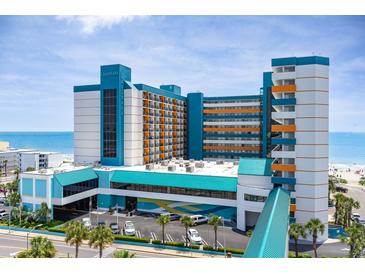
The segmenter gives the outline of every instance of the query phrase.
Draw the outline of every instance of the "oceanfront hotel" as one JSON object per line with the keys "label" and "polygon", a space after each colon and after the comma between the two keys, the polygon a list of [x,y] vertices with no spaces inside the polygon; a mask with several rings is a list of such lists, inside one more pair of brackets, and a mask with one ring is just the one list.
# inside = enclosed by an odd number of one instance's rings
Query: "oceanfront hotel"
{"label": "oceanfront hotel", "polygon": [[[132,83],[132,69],[122,65],[106,65],[100,67],[100,84],[75,86],[73,90],[74,102],[74,165],[62,165],[58,167],[21,173],[20,192],[23,206],[30,210],[36,210],[43,201],[50,207],[54,218],[61,218],[65,209],[89,211],[90,200],[93,208],[106,209],[113,207],[156,213],[167,211],[180,214],[215,214],[235,223],[238,229],[244,231],[255,226],[254,234],[265,233],[280,238],[286,244],[288,223],[295,222],[304,224],[312,218],[317,218],[327,225],[328,220],[328,122],[329,58],[317,56],[271,59],[272,71],[263,73],[261,90],[253,91],[252,95],[230,96],[227,90],[222,91],[224,96],[214,97],[205,96],[202,92],[190,92],[183,96],[180,87],[172,84],[158,87]],[[327,239],[327,230],[318,238],[321,242]]]}

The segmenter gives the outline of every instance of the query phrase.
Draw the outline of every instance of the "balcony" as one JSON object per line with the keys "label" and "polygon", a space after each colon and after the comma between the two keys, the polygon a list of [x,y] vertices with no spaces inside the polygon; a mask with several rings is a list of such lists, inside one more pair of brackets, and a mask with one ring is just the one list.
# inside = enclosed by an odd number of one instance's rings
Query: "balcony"
{"label": "balcony", "polygon": [[296,178],[292,178],[278,177],[272,177],[271,180],[272,183],[275,184],[280,184],[295,185],[296,183]]}
{"label": "balcony", "polygon": [[292,124],[293,125],[272,125],[271,131],[274,132],[295,132],[296,130],[296,125]]}
{"label": "balcony", "polygon": [[282,99],[272,99],[272,104],[273,106],[288,105],[296,105],[296,98],[284,98]]}
{"label": "balcony", "polygon": [[292,164],[272,164],[272,170],[275,171],[282,171],[295,172],[296,170],[296,165]]}
{"label": "balcony", "polygon": [[273,85],[272,90],[273,94],[275,92],[286,92],[284,93],[292,92],[296,92],[296,85],[284,85],[282,86],[274,86]]}
{"label": "balcony", "polygon": [[274,145],[295,145],[296,143],[296,139],[294,138],[272,138],[271,140],[271,144]]}

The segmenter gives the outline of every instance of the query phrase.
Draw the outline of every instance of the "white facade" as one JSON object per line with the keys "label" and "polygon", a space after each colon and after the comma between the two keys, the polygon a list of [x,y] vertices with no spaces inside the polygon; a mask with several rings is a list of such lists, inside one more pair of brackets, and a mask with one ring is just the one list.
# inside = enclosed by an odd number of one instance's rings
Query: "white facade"
{"label": "white facade", "polygon": [[100,161],[100,115],[101,111],[100,104],[100,91],[89,91],[87,92],[74,92],[74,159],[75,163],[94,163]]}

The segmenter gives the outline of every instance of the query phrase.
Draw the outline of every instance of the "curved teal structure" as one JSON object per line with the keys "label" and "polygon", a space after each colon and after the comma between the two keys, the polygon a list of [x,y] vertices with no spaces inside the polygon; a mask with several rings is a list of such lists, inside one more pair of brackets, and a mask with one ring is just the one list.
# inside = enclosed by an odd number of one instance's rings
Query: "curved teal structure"
{"label": "curved teal structure", "polygon": [[287,190],[282,189],[280,186],[271,191],[267,199],[263,210],[257,222],[251,239],[248,245],[244,255],[245,258],[283,258],[287,257],[288,251],[288,234],[289,216],[290,194]]}

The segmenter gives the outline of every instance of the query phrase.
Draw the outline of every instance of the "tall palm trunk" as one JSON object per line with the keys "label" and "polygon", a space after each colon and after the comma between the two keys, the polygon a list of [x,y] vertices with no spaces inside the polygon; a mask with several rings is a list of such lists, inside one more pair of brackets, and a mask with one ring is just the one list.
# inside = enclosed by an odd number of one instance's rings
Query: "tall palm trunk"
{"label": "tall palm trunk", "polygon": [[318,256],[317,251],[317,233],[313,233],[313,247],[315,258],[319,257]]}
{"label": "tall palm trunk", "polygon": [[162,241],[163,245],[165,242],[165,238],[164,225],[162,225]]}
{"label": "tall palm trunk", "polygon": [[186,248],[188,245],[188,228],[189,227],[185,226],[185,234]]}
{"label": "tall palm trunk", "polygon": [[79,244],[76,243],[75,248],[75,258],[78,258],[79,248]]}
{"label": "tall palm trunk", "polygon": [[215,226],[214,230],[215,234],[215,248],[217,251],[217,245],[218,247],[217,242],[217,229]]}
{"label": "tall palm trunk", "polygon": [[99,258],[102,258],[103,248],[102,250],[102,245],[99,245]]}
{"label": "tall palm trunk", "polygon": [[297,259],[298,257],[298,238],[295,237],[294,239],[295,245],[295,255]]}

